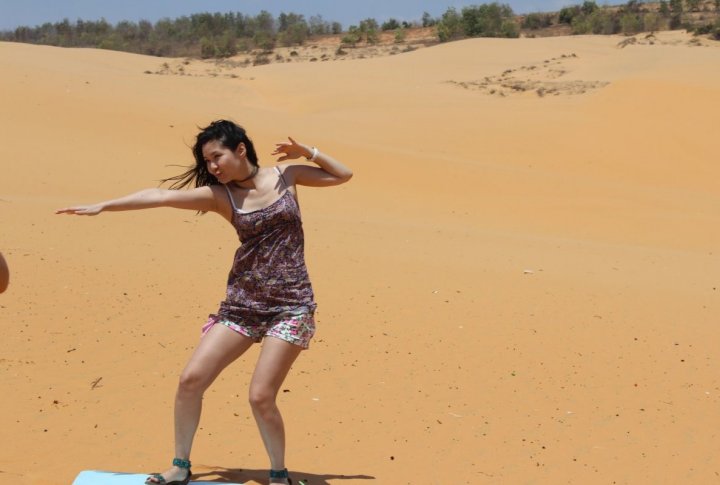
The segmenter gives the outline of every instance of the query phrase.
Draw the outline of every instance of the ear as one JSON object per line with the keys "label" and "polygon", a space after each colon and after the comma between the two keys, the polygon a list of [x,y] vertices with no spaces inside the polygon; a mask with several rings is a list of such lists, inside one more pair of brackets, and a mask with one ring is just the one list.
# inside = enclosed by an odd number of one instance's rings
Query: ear
{"label": "ear", "polygon": [[236,155],[239,157],[245,157],[247,152],[246,149],[244,142],[240,142],[237,147],[235,151]]}

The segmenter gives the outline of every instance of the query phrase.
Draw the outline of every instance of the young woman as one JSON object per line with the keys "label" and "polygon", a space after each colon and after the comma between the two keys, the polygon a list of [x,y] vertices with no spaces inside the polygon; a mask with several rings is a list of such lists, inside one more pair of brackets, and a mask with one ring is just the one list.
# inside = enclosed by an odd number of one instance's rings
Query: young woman
{"label": "young woman", "polygon": [[[198,134],[193,150],[196,165],[183,174],[166,180],[174,182],[169,190],[149,189],[116,199],[91,205],[70,207],[56,211],[64,214],[95,215],[105,211],[122,211],[160,207],[169,207],[219,213],[235,227],[242,243],[236,252],[228,280],[226,297],[216,314],[211,314],[203,329],[203,336],[180,377],[175,400],[175,458],[170,469],[147,478],[146,484],[185,485],[190,481],[190,451],[200,417],[203,394],[224,368],[265,337],[249,388],[249,401],[270,461],[270,483],[291,483],[284,461],[285,447],[284,425],[276,403],[276,396],[290,368],[302,350],[307,348],[315,330],[313,315],[316,306],[304,259],[304,242],[296,185],[320,187],[342,184],[352,177],[352,171],[328,155],[293,140],[277,144],[273,155],[279,155],[279,162],[304,157],[318,166],[290,163],[260,169],[254,146],[243,128],[230,121],[221,120],[212,123]],[[171,190],[185,187],[193,183],[195,188],[187,190]]]}

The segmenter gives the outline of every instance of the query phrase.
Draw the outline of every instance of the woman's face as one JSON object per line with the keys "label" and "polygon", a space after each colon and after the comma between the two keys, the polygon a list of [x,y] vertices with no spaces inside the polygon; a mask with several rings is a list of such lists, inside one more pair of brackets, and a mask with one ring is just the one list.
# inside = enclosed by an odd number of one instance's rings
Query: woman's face
{"label": "woman's face", "polygon": [[218,140],[212,140],[203,145],[202,150],[203,155],[208,171],[217,178],[219,182],[224,184],[236,179],[244,178],[244,172],[247,171],[247,163],[243,163],[245,155],[245,148],[244,144],[240,143],[234,152],[225,146]]}

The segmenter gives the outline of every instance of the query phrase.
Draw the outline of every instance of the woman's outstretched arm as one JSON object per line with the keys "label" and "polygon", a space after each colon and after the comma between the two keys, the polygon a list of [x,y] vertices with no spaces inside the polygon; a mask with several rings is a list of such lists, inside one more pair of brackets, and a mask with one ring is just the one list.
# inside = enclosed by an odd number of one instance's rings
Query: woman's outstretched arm
{"label": "woman's outstretched arm", "polygon": [[302,165],[292,165],[285,167],[283,174],[289,178],[292,184],[321,187],[326,186],[338,185],[349,181],[353,175],[352,170],[329,155],[308,146],[299,143],[289,136],[289,142],[278,143],[272,155],[282,155],[277,161],[282,161],[304,157],[316,164],[317,167]]}
{"label": "woman's outstretched arm", "polygon": [[124,211],[163,207],[170,207],[204,212],[217,211],[217,206],[214,189],[208,186],[187,190],[171,190],[155,188],[147,189],[122,197],[90,205],[77,205],[57,210],[55,214],[96,215],[105,211]]}

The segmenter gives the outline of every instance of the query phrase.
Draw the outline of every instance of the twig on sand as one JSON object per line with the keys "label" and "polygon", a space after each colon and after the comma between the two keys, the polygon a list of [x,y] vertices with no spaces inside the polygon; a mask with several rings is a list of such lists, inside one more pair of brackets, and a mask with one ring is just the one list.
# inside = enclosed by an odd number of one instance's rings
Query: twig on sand
{"label": "twig on sand", "polygon": [[100,377],[98,378],[92,382],[91,390],[93,390],[98,387],[102,387],[98,385],[102,379],[102,377]]}

